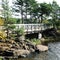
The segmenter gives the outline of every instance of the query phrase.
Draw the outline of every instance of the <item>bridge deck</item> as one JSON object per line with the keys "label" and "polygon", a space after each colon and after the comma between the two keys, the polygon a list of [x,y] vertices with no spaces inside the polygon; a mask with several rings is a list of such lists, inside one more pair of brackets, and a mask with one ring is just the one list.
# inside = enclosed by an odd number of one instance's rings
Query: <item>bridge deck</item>
{"label": "bridge deck", "polygon": [[23,27],[25,32],[34,32],[44,30],[51,28],[52,28],[52,26],[48,26],[44,24],[14,24],[16,25],[16,29],[21,29],[19,28]]}

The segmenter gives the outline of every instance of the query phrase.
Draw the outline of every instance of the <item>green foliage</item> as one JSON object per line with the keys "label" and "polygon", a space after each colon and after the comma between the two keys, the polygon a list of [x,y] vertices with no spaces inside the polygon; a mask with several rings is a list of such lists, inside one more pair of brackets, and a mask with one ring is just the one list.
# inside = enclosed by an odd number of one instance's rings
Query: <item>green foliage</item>
{"label": "green foliage", "polygon": [[29,40],[31,39],[26,39],[26,41],[31,43],[35,45],[41,44],[41,40],[35,38],[33,39]]}
{"label": "green foliage", "polygon": [[10,29],[14,29],[16,26],[12,24],[13,25],[8,25],[9,30]]}
{"label": "green foliage", "polygon": [[21,28],[14,31],[19,35],[24,35],[24,27],[21,27]]}
{"label": "green foliage", "polygon": [[50,22],[47,20],[43,20],[43,23],[48,24]]}
{"label": "green foliage", "polygon": [[2,56],[1,58],[0,56],[0,60],[3,60]]}
{"label": "green foliage", "polygon": [[[22,23],[38,23],[42,22],[46,24],[53,24],[53,26],[59,26],[59,21],[56,21],[58,17],[57,12],[59,8],[59,12],[60,10],[58,5],[54,0],[51,5],[49,2],[49,4],[45,3],[46,2],[40,3],[39,4],[34,0],[17,0],[16,5],[20,5],[16,7],[18,7],[18,9],[17,10],[15,8],[16,12],[19,12],[21,15],[21,19],[12,18],[11,16],[11,12],[9,7],[8,4],[8,0],[3,0],[1,1],[5,3],[3,5],[2,3],[3,11],[2,15],[4,16],[5,22],[6,25],[10,24],[14,24],[19,23],[17,24]],[[50,21],[49,22],[48,17],[52,17],[52,20]],[[30,17],[28,20],[27,16],[29,13]],[[24,6],[24,10],[23,8]],[[16,11],[18,10],[20,11]],[[25,14],[24,15],[24,13],[25,13]],[[59,14],[59,16],[60,16],[60,15]],[[24,16],[24,17],[23,18],[23,16]],[[45,18],[46,18],[46,19],[45,20]],[[22,31],[21,30],[21,32],[22,32]]]}
{"label": "green foliage", "polygon": [[3,3],[2,6],[3,9],[2,16],[4,16],[4,25],[11,24],[16,24],[17,19],[16,18],[12,18],[12,14],[11,9],[10,9],[8,0],[2,0]]}
{"label": "green foliage", "polygon": [[9,24],[16,24],[17,20],[18,19],[12,18],[11,17],[8,21],[7,19],[8,23]]}
{"label": "green foliage", "polygon": [[11,33],[10,35],[11,39],[15,40],[16,38],[16,34]]}
{"label": "green foliage", "polygon": [[20,19],[16,19],[16,24],[22,24],[22,20]]}
{"label": "green foliage", "polygon": [[[19,12],[21,14],[21,19],[17,21],[18,23],[39,23],[42,22],[44,20],[45,20],[44,17],[47,17],[48,20],[48,17],[52,17],[53,20],[55,20],[57,18],[57,14],[55,12],[57,12],[57,9],[59,8],[58,4],[54,0],[51,5],[51,3],[48,3],[48,4],[44,2],[43,3],[39,3],[39,4],[35,0],[17,0],[16,5],[20,5],[18,6],[18,9],[20,12]],[[29,14],[30,15],[30,18],[28,19],[27,16]],[[23,9],[24,6],[24,9]],[[54,24],[54,21],[53,24]],[[21,6],[19,7],[19,6]],[[24,14],[24,13],[26,13]],[[51,15],[53,15],[51,16]],[[25,16],[23,17],[23,16]],[[15,9],[16,10],[16,9]],[[17,11],[16,12],[17,12]],[[53,14],[54,13],[54,14]],[[50,22],[50,21],[49,22]]]}
{"label": "green foliage", "polygon": [[16,22],[16,20],[11,18],[12,17],[11,10],[10,9],[8,0],[2,0],[3,4],[2,5],[3,10],[2,14],[4,21],[4,27],[7,32],[7,39],[9,36],[9,31],[11,31],[16,27],[11,24],[15,24]]}
{"label": "green foliage", "polygon": [[50,20],[43,20],[43,23],[48,26],[51,25],[52,25],[52,21]]}
{"label": "green foliage", "polygon": [[45,17],[48,16],[49,16],[52,11],[52,7],[51,4],[44,3],[40,3],[40,8],[39,6],[40,10],[40,15],[41,13],[40,17],[41,15],[41,24],[45,15]]}
{"label": "green foliage", "polygon": [[41,14],[44,14],[49,15],[52,10],[52,8],[51,4],[43,3],[41,3],[40,6],[41,10]]}
{"label": "green foliage", "polygon": [[4,31],[0,31],[0,39],[5,40],[7,36],[5,32]]}
{"label": "green foliage", "polygon": [[[38,5],[35,0],[17,0],[16,5],[20,5],[18,6],[19,9],[18,10],[22,12],[18,12],[21,13],[21,20],[22,20],[22,23],[30,23],[30,21],[28,21],[28,17],[27,17],[28,13],[30,14],[30,19],[29,20],[31,20],[33,18],[31,17],[32,15],[34,16],[34,19],[37,15],[36,14],[37,12],[36,11],[37,11],[37,7],[38,7]],[[19,6],[21,6],[20,8]],[[33,13],[35,14],[33,15]],[[26,19],[26,22],[25,22]],[[23,8],[24,7],[24,9]],[[24,17],[23,16],[24,15]],[[16,10],[16,9],[15,9]],[[25,13],[25,14],[24,13]],[[35,15],[36,15],[36,16]]]}
{"label": "green foliage", "polygon": [[41,44],[41,41],[39,39],[35,39],[35,38],[30,41],[34,44]]}
{"label": "green foliage", "polygon": [[5,20],[4,19],[4,24],[8,24],[9,19],[10,21],[11,16],[11,12],[10,8],[8,4],[9,4],[8,0],[2,0],[3,4],[2,5],[3,10],[2,15],[3,16]]}
{"label": "green foliage", "polygon": [[52,18],[52,21],[53,27],[57,29],[57,28],[59,24],[59,20],[58,15],[60,18],[60,14],[59,16],[58,11],[60,12],[59,6],[56,1],[53,1],[52,4],[52,16],[51,14]]}

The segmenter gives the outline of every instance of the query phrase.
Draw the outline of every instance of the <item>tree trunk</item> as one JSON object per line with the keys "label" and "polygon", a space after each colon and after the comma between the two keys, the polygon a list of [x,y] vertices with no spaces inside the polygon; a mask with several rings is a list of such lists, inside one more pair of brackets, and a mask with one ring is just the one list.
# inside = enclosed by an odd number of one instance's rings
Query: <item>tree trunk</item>
{"label": "tree trunk", "polygon": [[9,38],[9,31],[7,27],[7,38]]}
{"label": "tree trunk", "polygon": [[21,7],[21,17],[22,23],[24,23],[23,19],[23,15],[22,4]]}
{"label": "tree trunk", "polygon": [[43,21],[43,14],[41,14],[41,24]]}
{"label": "tree trunk", "polygon": [[31,12],[30,13],[30,23],[32,23],[32,19]]}

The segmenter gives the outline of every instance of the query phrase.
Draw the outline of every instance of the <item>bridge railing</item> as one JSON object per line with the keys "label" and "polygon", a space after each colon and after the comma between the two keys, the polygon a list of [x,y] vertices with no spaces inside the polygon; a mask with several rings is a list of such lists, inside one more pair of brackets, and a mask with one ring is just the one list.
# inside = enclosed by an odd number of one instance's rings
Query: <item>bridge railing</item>
{"label": "bridge railing", "polygon": [[24,27],[24,31],[26,32],[35,31],[39,31],[47,29],[51,27],[52,26],[48,26],[44,24],[13,24],[16,25],[16,29],[21,29],[19,28]]}

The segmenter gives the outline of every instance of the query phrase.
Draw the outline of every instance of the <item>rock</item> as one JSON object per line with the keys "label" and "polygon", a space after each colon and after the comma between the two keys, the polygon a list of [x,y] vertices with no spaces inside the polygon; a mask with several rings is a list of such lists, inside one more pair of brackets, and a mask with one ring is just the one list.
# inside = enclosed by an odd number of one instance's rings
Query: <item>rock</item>
{"label": "rock", "polygon": [[25,44],[30,47],[28,48],[35,48],[35,44],[29,43]]}
{"label": "rock", "polygon": [[10,49],[12,46],[12,44],[7,44],[7,45]]}
{"label": "rock", "polygon": [[40,52],[44,52],[48,50],[48,46],[41,45],[37,45],[36,47],[36,51],[37,50]]}
{"label": "rock", "polygon": [[27,50],[28,48],[29,50],[29,47],[25,45],[23,45],[23,49]]}
{"label": "rock", "polygon": [[13,52],[11,51],[4,51],[3,56],[13,56]]}
{"label": "rock", "polygon": [[41,41],[45,41],[45,39],[43,38],[41,38]]}
{"label": "rock", "polygon": [[12,44],[16,42],[13,40],[8,40],[8,42]]}
{"label": "rock", "polygon": [[25,55],[20,55],[22,56],[17,56],[23,58],[28,57]]}
{"label": "rock", "polygon": [[0,47],[0,51],[4,51],[9,50],[11,49],[8,47]]}
{"label": "rock", "polygon": [[31,48],[30,49],[31,52],[35,52],[35,49]]}
{"label": "rock", "polygon": [[26,56],[24,55],[28,56],[30,53],[30,51],[29,50],[15,50],[14,52],[14,56]]}
{"label": "rock", "polygon": [[23,35],[19,37],[19,40],[25,40],[25,36]]}

